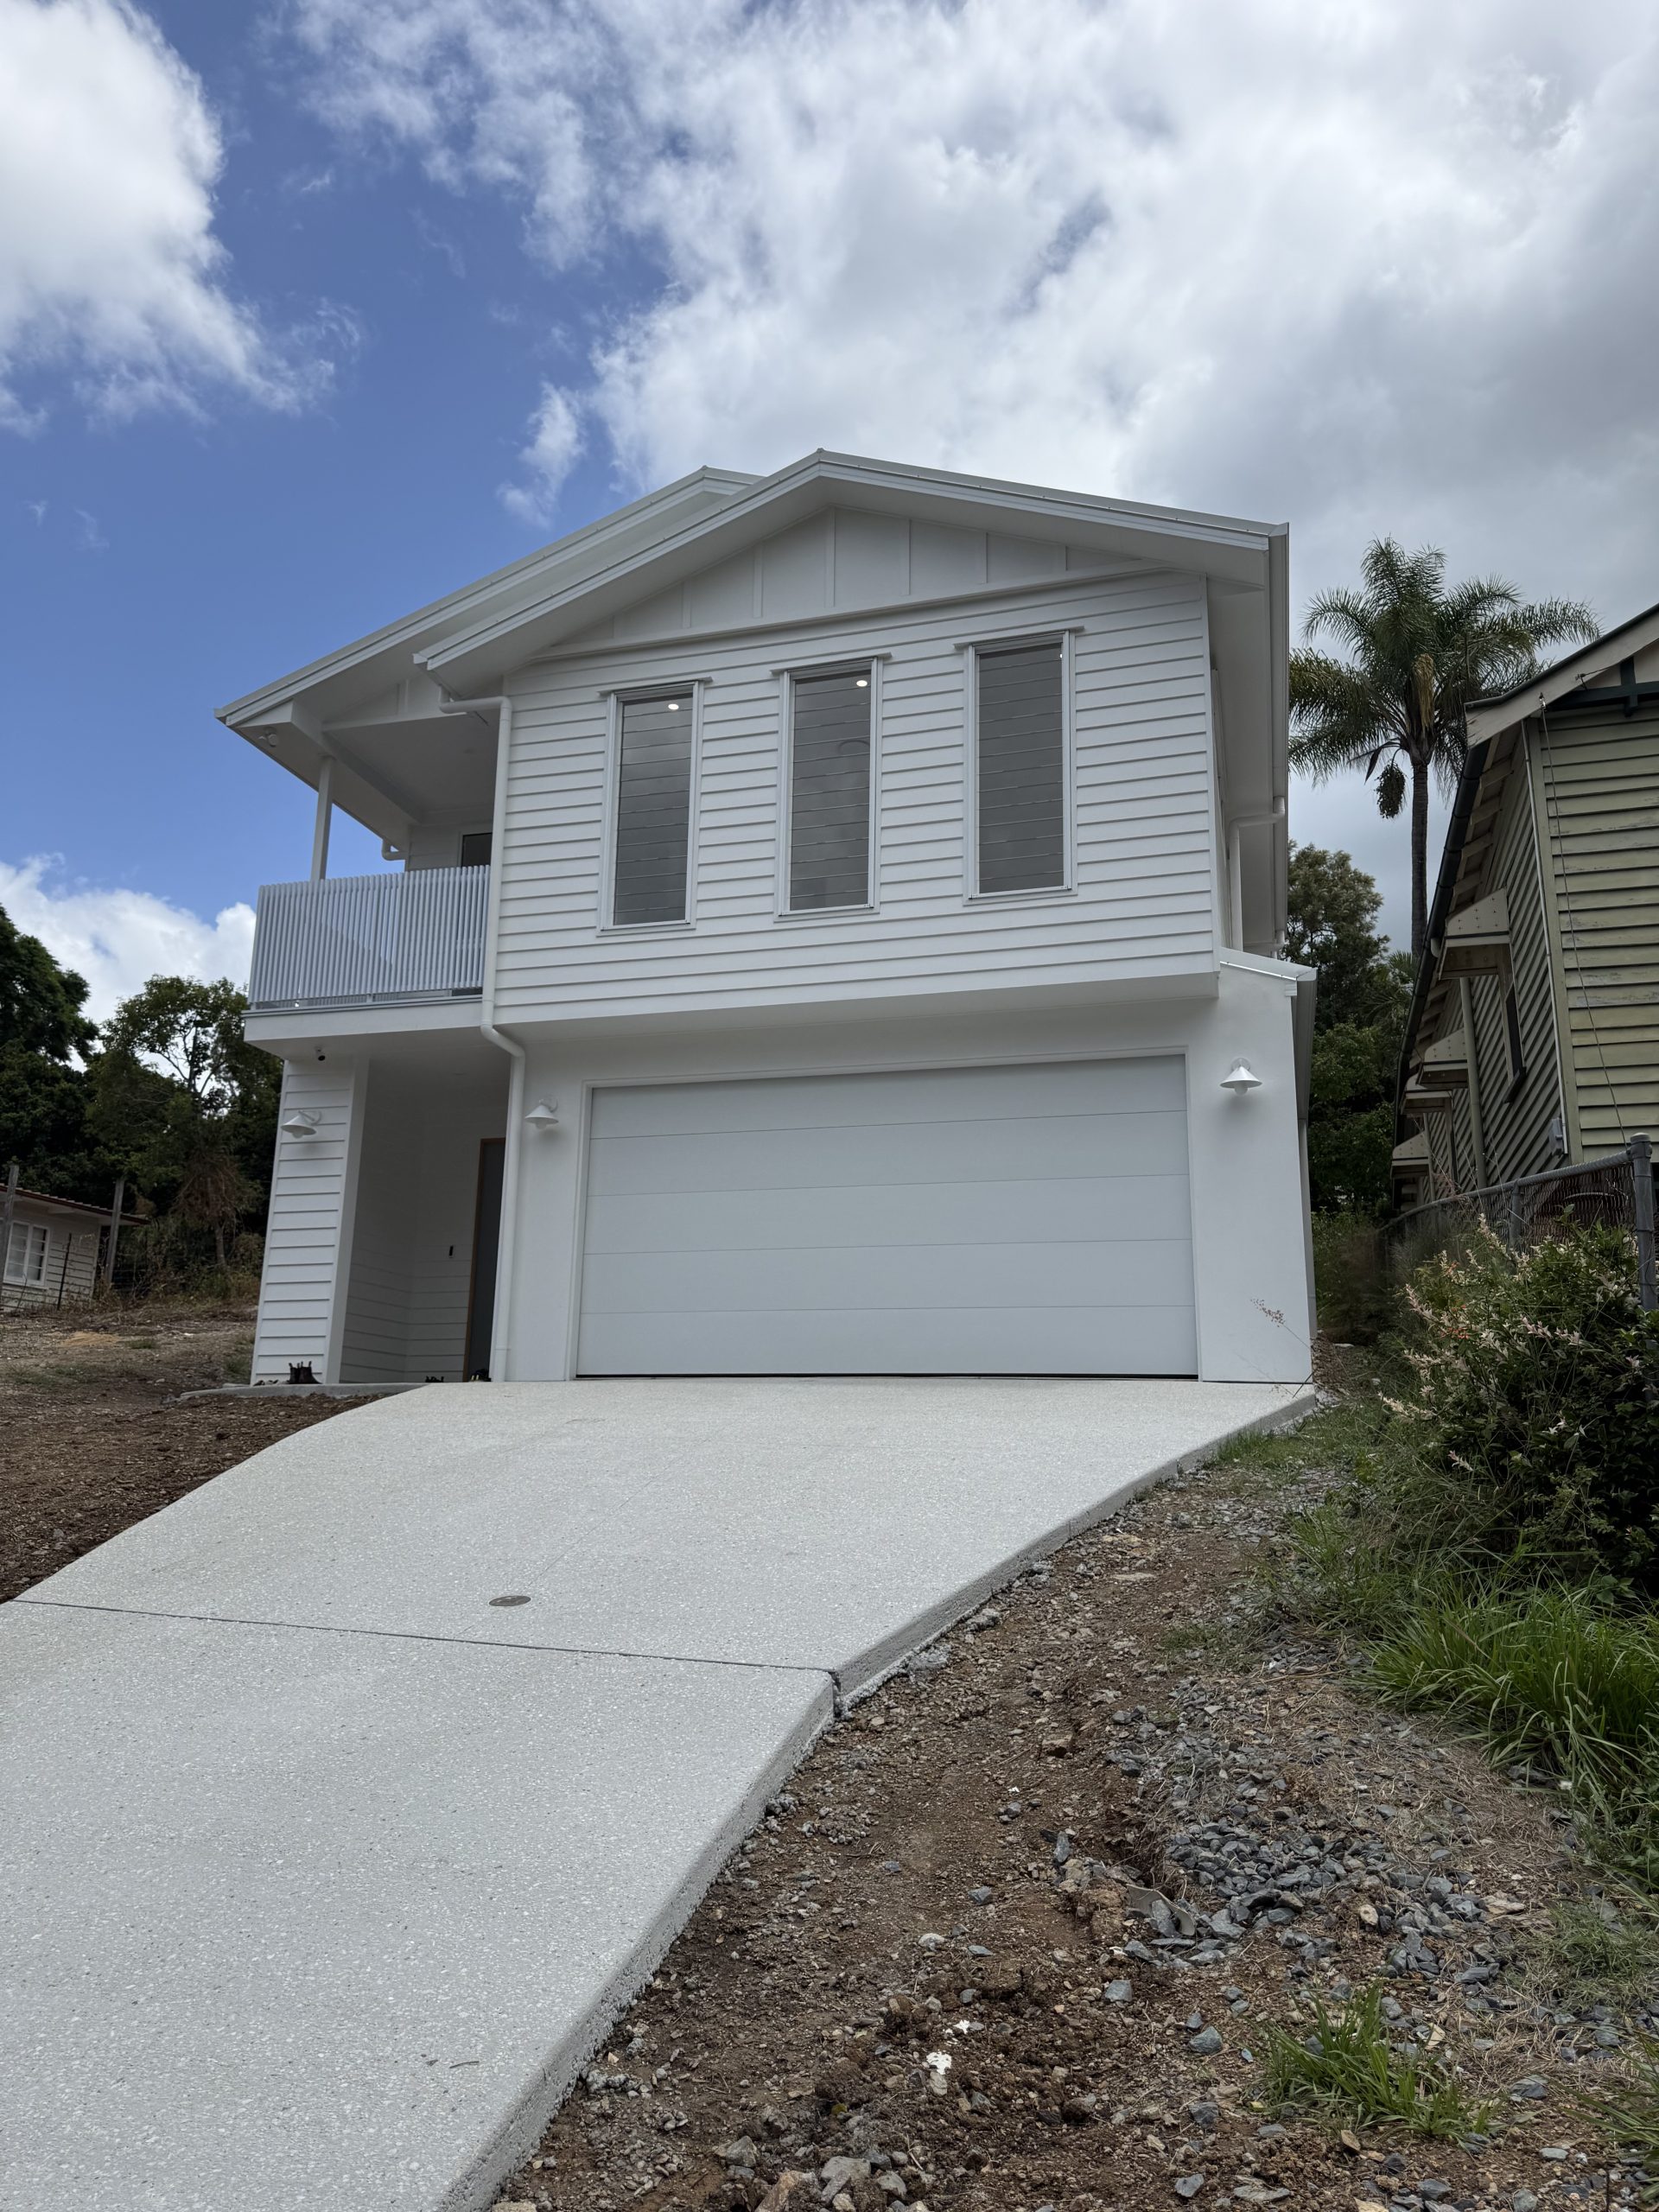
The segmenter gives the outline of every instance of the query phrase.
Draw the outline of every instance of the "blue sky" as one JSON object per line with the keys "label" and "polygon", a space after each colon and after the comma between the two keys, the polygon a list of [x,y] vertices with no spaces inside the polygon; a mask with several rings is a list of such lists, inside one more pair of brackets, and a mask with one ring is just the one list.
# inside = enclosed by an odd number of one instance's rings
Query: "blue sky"
{"label": "blue sky", "polygon": [[[1296,596],[1348,575],[1374,530],[1445,544],[1454,572],[1497,568],[1532,592],[1586,595],[1609,622],[1657,598],[1655,372],[1659,205],[1649,147],[1659,41],[1651,9],[1612,0],[1580,22],[1532,0],[1440,5],[1156,0],[287,0],[266,9],[181,0],[0,0],[0,538],[11,652],[0,842],[0,901],[93,976],[101,1004],[157,966],[236,967],[256,887],[304,870],[308,798],[213,722],[213,707],[703,460],[764,469],[819,444],[1291,521]],[[1351,785],[1300,796],[1294,834],[1349,846],[1382,878],[1395,927],[1403,924],[1403,837]],[[366,837],[341,828],[334,867],[378,865]]]}

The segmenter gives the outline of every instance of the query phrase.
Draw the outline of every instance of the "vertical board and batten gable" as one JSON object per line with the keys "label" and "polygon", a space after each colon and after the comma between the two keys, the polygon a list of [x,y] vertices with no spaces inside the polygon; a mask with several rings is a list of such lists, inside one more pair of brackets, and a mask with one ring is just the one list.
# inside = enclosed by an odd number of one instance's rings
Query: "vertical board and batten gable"
{"label": "vertical board and batten gable", "polygon": [[1513,1093],[1503,982],[1496,974],[1480,974],[1471,979],[1474,1072],[1479,1084],[1487,1177],[1492,1183],[1547,1170],[1558,1156],[1550,1132],[1561,1104],[1549,950],[1541,894],[1540,867],[1525,753],[1520,752],[1508,772],[1489,865],[1478,887],[1482,894],[1501,888],[1507,893],[1510,935],[1510,944],[1524,1074]]}
{"label": "vertical board and batten gable", "polygon": [[[1214,960],[1215,882],[1208,626],[1203,581],[1162,570],[1093,581],[1056,571],[1052,582],[957,604],[889,605],[871,613],[560,655],[518,671],[505,800],[496,1004],[503,1019],[568,1016],[587,1009],[735,1007],[757,998],[823,1000],[932,988],[1205,971]],[[968,652],[977,642],[1071,632],[1076,893],[975,904],[965,896]],[[875,863],[870,912],[778,917],[783,690],[779,671],[867,655],[878,659]],[[701,733],[694,820],[695,928],[631,933],[600,929],[608,751],[607,690],[700,683]]]}
{"label": "vertical board and batten gable", "polygon": [[644,598],[572,639],[575,646],[624,643],[942,598],[1123,565],[1083,547],[976,529],[955,527],[853,509],[832,506],[662,592]]}
{"label": "vertical board and batten gable", "polygon": [[1535,797],[1544,822],[1581,1156],[1618,1149],[1632,1133],[1659,1134],[1659,712],[1648,702],[1628,720],[1618,707],[1555,710],[1531,728]]}

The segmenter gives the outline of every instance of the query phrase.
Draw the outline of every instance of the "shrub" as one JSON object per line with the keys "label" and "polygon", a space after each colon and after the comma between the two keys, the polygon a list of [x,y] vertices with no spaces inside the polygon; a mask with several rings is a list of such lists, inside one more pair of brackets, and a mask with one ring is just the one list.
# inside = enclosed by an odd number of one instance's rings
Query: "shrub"
{"label": "shrub", "polygon": [[1414,1541],[1482,1573],[1545,1570],[1575,1580],[1608,1574],[1645,1592],[1659,1591],[1659,1319],[1639,1308],[1631,1241],[1611,1230],[1575,1229],[1516,1257],[1486,1231],[1464,1257],[1444,1258],[1419,1271],[1407,1291],[1413,1316],[1407,1389],[1389,1404],[1395,1418],[1389,1440],[1396,1514],[1409,1519]]}
{"label": "shrub", "polygon": [[1397,1325],[1398,1292],[1389,1268],[1376,1220],[1368,1214],[1353,1211],[1314,1213],[1312,1231],[1318,1323],[1325,1336],[1338,1342],[1369,1344]]}

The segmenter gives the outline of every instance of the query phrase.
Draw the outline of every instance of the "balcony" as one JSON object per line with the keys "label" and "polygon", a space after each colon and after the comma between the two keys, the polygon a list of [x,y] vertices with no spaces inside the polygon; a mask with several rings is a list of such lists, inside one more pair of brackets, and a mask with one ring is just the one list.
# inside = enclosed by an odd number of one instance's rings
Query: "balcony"
{"label": "balcony", "polygon": [[490,868],[460,867],[264,886],[258,895],[249,997],[252,1012],[437,1002],[477,995],[481,990]]}

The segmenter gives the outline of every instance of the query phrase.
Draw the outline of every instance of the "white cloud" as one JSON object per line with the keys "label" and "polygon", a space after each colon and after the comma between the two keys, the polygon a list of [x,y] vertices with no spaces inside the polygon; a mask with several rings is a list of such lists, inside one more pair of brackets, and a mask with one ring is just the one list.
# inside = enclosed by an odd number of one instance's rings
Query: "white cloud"
{"label": "white cloud", "polygon": [[232,389],[269,405],[293,405],[313,387],[321,372],[270,336],[226,288],[226,252],[213,233],[213,192],[223,162],[221,139],[201,86],[147,16],[124,0],[0,0],[0,423],[28,430],[41,419],[29,395],[33,374],[46,367],[68,368],[94,411],[120,416],[157,404],[194,408],[207,389]]}
{"label": "white cloud", "polygon": [[578,410],[569,395],[552,385],[546,385],[531,428],[531,436],[518,457],[525,482],[501,486],[499,493],[504,505],[520,519],[538,525],[549,524],[556,508],[557,495],[582,448],[583,438]]}
{"label": "white cloud", "polygon": [[64,881],[57,856],[35,855],[15,865],[0,861],[0,906],[21,931],[39,938],[59,963],[82,976],[89,984],[87,1011],[95,1020],[106,1020],[118,1004],[156,974],[181,975],[204,980],[226,978],[243,989],[247,984],[255,917],[252,908],[239,902],[221,911],[211,922],[151,893],[124,888],[98,888]]}
{"label": "white cloud", "polygon": [[[534,0],[296,0],[296,31],[317,65],[318,100],[342,130],[400,143],[448,186],[508,194],[540,261],[628,270],[629,293],[592,349],[582,408],[609,437],[626,492],[708,461],[766,469],[819,444],[1292,522],[1297,594],[1353,575],[1364,538],[1382,531],[1446,546],[1452,574],[1497,569],[1533,594],[1587,596],[1610,621],[1659,595],[1659,439],[1649,365],[1659,352],[1659,198],[1649,146],[1659,86],[1659,14],[1642,0],[1565,13],[1552,1],[1317,0],[810,0],[766,9],[732,0],[595,0],[556,11]],[[1350,786],[1356,843],[1372,842],[1369,798]],[[531,467],[524,512],[545,514],[549,483]]]}

